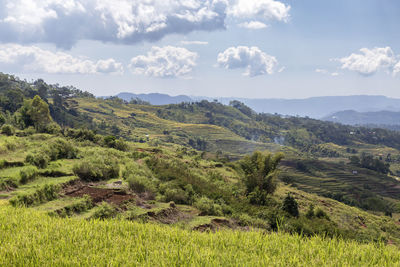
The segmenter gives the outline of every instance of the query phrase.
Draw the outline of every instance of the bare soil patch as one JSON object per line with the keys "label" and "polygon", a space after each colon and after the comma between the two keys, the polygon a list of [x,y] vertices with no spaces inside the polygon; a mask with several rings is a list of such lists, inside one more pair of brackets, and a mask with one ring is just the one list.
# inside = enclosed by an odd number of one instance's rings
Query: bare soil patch
{"label": "bare soil patch", "polygon": [[97,187],[92,184],[87,184],[80,182],[71,185],[65,188],[63,193],[65,196],[76,197],[82,197],[87,194],[92,200],[94,204],[104,201],[114,205],[119,206],[132,201],[137,197],[124,191],[119,189],[101,188]]}

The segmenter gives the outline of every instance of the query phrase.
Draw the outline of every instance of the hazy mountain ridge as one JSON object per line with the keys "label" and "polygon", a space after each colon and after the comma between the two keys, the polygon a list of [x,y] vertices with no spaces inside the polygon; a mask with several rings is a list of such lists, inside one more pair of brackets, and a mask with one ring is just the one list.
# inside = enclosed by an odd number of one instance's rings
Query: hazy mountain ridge
{"label": "hazy mountain ridge", "polygon": [[366,112],[359,112],[352,110],[347,110],[343,111],[337,112],[323,118],[321,119],[328,121],[336,122],[344,124],[355,125],[365,125],[388,126],[400,126],[400,112],[388,111]]}
{"label": "hazy mountain ridge", "polygon": [[400,99],[391,98],[384,96],[354,95],[352,96],[332,96],[314,97],[302,99],[255,99],[245,98],[223,97],[216,97],[216,98],[200,96],[188,96],[184,95],[174,96],[156,93],[148,94],[121,93],[116,96],[127,101],[133,98],[138,98],[142,100],[147,101],[154,105],[173,104],[196,101],[207,100],[211,101],[216,100],[224,104],[229,104],[230,101],[237,100],[242,102],[257,112],[262,113],[276,113],[284,115],[301,116],[306,116],[314,118],[323,118],[328,116],[333,113],[345,110],[353,110],[359,112],[372,112],[386,110],[400,112]]}

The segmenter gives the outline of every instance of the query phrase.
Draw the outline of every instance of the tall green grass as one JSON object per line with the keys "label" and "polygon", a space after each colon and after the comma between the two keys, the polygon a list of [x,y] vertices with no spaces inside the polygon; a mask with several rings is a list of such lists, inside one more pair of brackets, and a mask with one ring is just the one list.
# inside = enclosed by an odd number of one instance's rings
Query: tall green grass
{"label": "tall green grass", "polygon": [[145,266],[351,266],[397,266],[400,261],[400,253],[396,247],[381,245],[363,245],[353,242],[315,237],[308,239],[281,233],[265,234],[261,232],[223,231],[215,233],[203,233],[150,224],[140,224],[127,221],[113,220],[100,221],[96,220],[63,219],[46,216],[39,212],[24,208],[15,208],[8,206],[0,205],[0,266],[53,266],[58,265],[71,266],[134,266],[138,265]]}

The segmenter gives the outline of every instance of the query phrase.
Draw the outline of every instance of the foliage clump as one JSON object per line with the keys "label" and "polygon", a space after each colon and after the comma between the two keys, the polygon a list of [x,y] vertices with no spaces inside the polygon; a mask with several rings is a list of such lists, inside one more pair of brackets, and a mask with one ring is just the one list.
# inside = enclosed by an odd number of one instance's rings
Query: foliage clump
{"label": "foliage clump", "polygon": [[203,215],[209,215],[222,216],[223,214],[221,206],[217,204],[212,200],[208,198],[203,196],[204,197],[199,198],[194,204],[195,207],[200,210],[202,216]]}
{"label": "foliage clump", "polygon": [[117,214],[117,210],[112,206],[106,202],[102,202],[98,207],[96,207],[94,212],[92,216],[92,218],[102,220],[115,217]]}
{"label": "foliage clump", "polygon": [[108,155],[104,156],[94,156],[81,160],[78,164],[74,165],[73,170],[74,174],[84,181],[98,181],[111,179],[119,176],[120,167],[118,161],[115,157]]}
{"label": "foliage clump", "polygon": [[285,198],[284,198],[282,206],[282,210],[287,212],[289,214],[294,217],[298,217],[299,215],[298,204],[294,197],[293,197],[289,192]]}
{"label": "foliage clump", "polygon": [[20,194],[10,199],[10,204],[14,206],[31,206],[35,205],[56,199],[58,196],[58,192],[60,189],[59,185],[46,184],[45,185],[41,187],[34,192],[32,193],[28,193]]}
{"label": "foliage clump", "polygon": [[38,175],[39,174],[37,168],[32,166],[28,166],[20,171],[19,176],[20,176],[19,180],[20,184],[25,184],[30,181],[35,180]]}
{"label": "foliage clump", "polygon": [[4,124],[1,128],[1,133],[8,136],[11,136],[15,134],[15,130],[14,127],[8,124]]}
{"label": "foliage clump", "polygon": [[241,166],[245,174],[244,181],[249,198],[253,205],[254,204],[265,205],[267,200],[267,196],[274,193],[276,189],[277,185],[277,177],[279,173],[277,168],[279,163],[283,157],[283,154],[279,153],[274,155],[270,154],[264,154],[256,150],[251,156],[246,156],[241,162]]}

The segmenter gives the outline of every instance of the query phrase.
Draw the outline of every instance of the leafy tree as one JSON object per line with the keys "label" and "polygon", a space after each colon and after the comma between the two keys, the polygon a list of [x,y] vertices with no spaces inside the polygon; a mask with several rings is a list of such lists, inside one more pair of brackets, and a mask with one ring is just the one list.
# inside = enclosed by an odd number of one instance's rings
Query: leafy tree
{"label": "leafy tree", "polygon": [[241,162],[241,166],[245,174],[245,178],[244,180],[246,187],[250,200],[254,204],[259,204],[264,205],[266,200],[266,196],[275,192],[277,186],[277,182],[278,170],[277,168],[279,163],[283,157],[283,153],[280,153],[273,155],[269,153],[268,154],[264,154],[256,150],[251,156],[246,156]]}
{"label": "leafy tree", "polygon": [[251,156],[247,156],[241,161],[241,166],[245,174],[245,182],[247,189],[248,194],[253,191],[257,188],[261,191],[265,191],[266,193],[271,194],[276,190],[276,178],[278,174],[278,169],[277,169],[279,162],[283,159],[283,155],[284,154],[280,153],[273,155],[269,153],[268,154],[264,154],[256,150]]}
{"label": "leafy tree", "polygon": [[296,200],[288,193],[283,202],[282,209],[283,210],[290,214],[291,216],[298,217],[299,215],[298,204]]}
{"label": "leafy tree", "polygon": [[38,132],[42,132],[46,130],[47,125],[52,122],[52,118],[51,118],[48,104],[40,98],[37,94],[32,100],[25,100],[23,107],[19,110],[24,127],[33,126]]}

